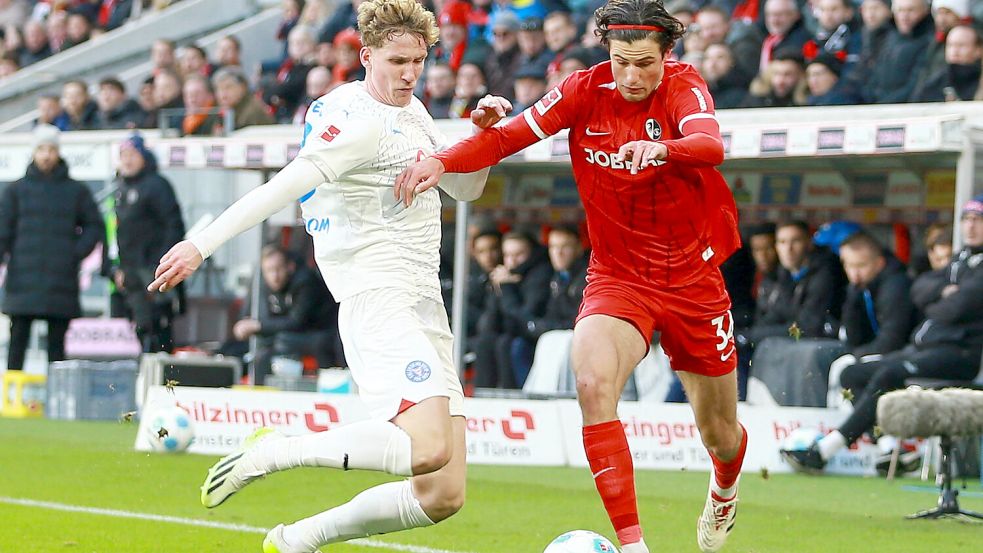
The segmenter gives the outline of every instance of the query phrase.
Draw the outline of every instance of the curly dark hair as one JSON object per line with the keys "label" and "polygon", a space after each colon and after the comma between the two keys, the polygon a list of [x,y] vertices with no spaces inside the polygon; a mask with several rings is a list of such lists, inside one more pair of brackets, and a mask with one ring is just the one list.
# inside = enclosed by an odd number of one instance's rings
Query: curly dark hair
{"label": "curly dark hair", "polygon": [[[596,34],[603,45],[608,46],[611,40],[630,42],[652,38],[660,45],[663,55],[668,54],[677,40],[683,36],[685,30],[681,22],[667,12],[662,0],[610,0],[607,4],[595,10]],[[641,25],[662,27],[660,31],[609,29],[609,25]]]}

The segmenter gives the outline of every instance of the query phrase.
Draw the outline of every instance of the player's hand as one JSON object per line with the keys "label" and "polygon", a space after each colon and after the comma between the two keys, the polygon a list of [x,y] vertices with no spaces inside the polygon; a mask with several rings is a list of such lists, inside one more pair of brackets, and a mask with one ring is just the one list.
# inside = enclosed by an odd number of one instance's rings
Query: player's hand
{"label": "player's hand", "polygon": [[474,125],[480,128],[484,129],[492,127],[504,118],[513,108],[512,104],[506,99],[498,96],[487,95],[477,102],[476,108],[471,112],[470,116]]}
{"label": "player's hand", "polygon": [[422,193],[438,184],[440,177],[446,172],[442,162],[435,158],[430,157],[410,164],[396,179],[393,188],[394,196],[397,200],[401,200],[406,207],[410,206],[415,196]]}
{"label": "player's hand", "polygon": [[941,298],[946,298],[959,291],[959,286],[955,284],[949,284],[942,289],[941,294]]}
{"label": "player's hand", "polygon": [[125,273],[120,269],[116,269],[113,274],[113,279],[115,286],[121,291],[125,291]]}
{"label": "player's hand", "polygon": [[161,259],[155,273],[155,280],[146,287],[151,292],[165,292],[173,288],[188,277],[202,264],[203,260],[197,248],[189,240],[183,240],[172,247]]}
{"label": "player's hand", "polygon": [[616,155],[618,161],[630,161],[631,174],[637,174],[640,169],[643,169],[656,161],[662,160],[666,158],[668,154],[667,146],[659,142],[647,141],[633,141],[625,144],[621,147]]}

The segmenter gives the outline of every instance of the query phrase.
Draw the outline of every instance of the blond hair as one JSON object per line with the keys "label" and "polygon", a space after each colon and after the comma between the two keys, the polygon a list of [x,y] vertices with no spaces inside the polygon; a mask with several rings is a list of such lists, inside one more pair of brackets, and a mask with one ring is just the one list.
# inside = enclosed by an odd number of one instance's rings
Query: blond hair
{"label": "blond hair", "polygon": [[358,28],[361,34],[362,43],[366,46],[378,48],[383,46],[387,40],[405,33],[415,34],[423,38],[429,48],[438,41],[439,33],[434,15],[426,9],[416,0],[366,0],[358,7]]}

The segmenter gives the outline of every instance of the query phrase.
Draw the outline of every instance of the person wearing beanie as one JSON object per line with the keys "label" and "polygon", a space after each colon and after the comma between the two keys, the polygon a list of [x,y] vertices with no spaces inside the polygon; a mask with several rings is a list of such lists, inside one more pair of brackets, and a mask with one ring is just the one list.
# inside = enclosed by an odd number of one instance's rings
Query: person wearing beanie
{"label": "person wearing beanie", "polygon": [[7,263],[7,273],[2,311],[10,317],[10,336],[7,359],[7,370],[22,370],[32,322],[39,318],[47,322],[47,362],[65,359],[64,337],[71,319],[81,316],[78,276],[81,262],[104,236],[103,224],[91,192],[85,185],[69,177],[69,169],[59,152],[59,130],[51,125],[43,124],[35,128],[32,140],[33,155],[24,177],[8,186],[0,196],[0,263]]}
{"label": "person wearing beanie", "polygon": [[114,198],[116,221],[116,247],[109,246],[103,264],[103,274],[111,280],[124,301],[123,314],[133,321],[144,352],[170,351],[173,347],[172,324],[175,315],[182,311],[183,288],[179,288],[173,293],[148,296],[144,289],[154,278],[154,270],[161,257],[175,244],[184,238],[185,230],[182,213],[171,183],[158,173],[156,158],[147,148],[141,135],[135,133],[120,143],[118,173]]}
{"label": "person wearing beanie", "polygon": [[947,32],[944,65],[926,79],[913,91],[910,102],[932,102],[966,100],[972,100],[976,94],[979,87],[981,72],[981,57],[983,57],[983,39],[978,30],[968,25],[958,25]]}
{"label": "person wearing beanie", "polygon": [[845,369],[840,376],[840,385],[854,394],[853,411],[840,427],[814,443],[809,449],[800,451],[782,450],[782,456],[797,470],[808,472],[822,471],[830,458],[842,449],[851,445],[866,432],[872,432],[875,423],[877,401],[884,393],[905,387],[907,378],[927,378],[957,382],[974,380],[978,372],[983,345],[983,293],[983,195],[979,195],[962,206],[959,227],[963,246],[946,267],[920,275],[911,286],[911,299],[926,318],[912,331],[908,344],[901,350],[883,355],[879,360],[856,364]]}
{"label": "person wearing beanie", "polygon": [[806,65],[805,77],[809,95],[807,99],[807,105],[850,105],[860,103],[859,95],[855,93],[849,82],[842,77],[844,65],[837,56],[823,51]]}
{"label": "person wearing beanie", "polygon": [[915,85],[908,102],[931,101],[941,101],[941,93],[937,100],[928,100],[925,96],[937,96],[925,89],[937,87],[939,77],[948,71],[948,64],[946,52],[948,36],[951,30],[960,25],[967,25],[971,23],[969,4],[969,0],[933,0],[931,4],[931,18],[934,22],[934,39],[928,46],[925,63],[915,74]]}

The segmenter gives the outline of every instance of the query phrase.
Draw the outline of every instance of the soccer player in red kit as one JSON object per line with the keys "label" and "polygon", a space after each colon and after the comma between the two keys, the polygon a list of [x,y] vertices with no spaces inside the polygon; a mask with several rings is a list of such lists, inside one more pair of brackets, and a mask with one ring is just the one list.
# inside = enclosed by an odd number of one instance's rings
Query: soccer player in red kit
{"label": "soccer player in red kit", "polygon": [[490,128],[409,167],[396,180],[394,193],[409,205],[415,195],[435,185],[443,172],[464,173],[477,171],[567,127],[571,159],[593,246],[587,286],[576,324],[571,352],[584,424],[584,445],[596,486],[625,553],[648,553],[639,524],[632,459],[616,405],[629,375],[646,353],[654,330],[661,331],[661,343],[683,383],[714,468],[706,505],[696,528],[701,551],[719,551],[734,523],[739,473],[747,446],[747,434],[737,420],[736,356],[729,299],[718,267],[739,245],[734,199],[716,167],[723,159],[723,147],[711,97],[702,78],[691,65],[665,60],[675,41],[682,37],[683,26],[665,10],[661,0],[612,0],[594,13],[600,39],[609,49],[611,60],[573,74],[505,126]]}

